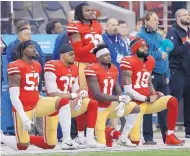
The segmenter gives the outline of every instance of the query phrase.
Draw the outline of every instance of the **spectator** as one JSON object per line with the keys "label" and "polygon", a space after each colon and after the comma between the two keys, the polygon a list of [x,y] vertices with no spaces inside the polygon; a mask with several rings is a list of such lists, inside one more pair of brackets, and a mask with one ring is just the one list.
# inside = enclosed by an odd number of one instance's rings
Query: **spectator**
{"label": "spectator", "polygon": [[48,22],[46,26],[46,33],[49,34],[59,34],[63,31],[63,27],[61,23],[60,22],[55,20],[52,20]]}
{"label": "spectator", "polygon": [[171,77],[170,84],[171,95],[175,97],[176,97],[180,102],[183,97],[184,107],[184,123],[186,138],[190,138],[190,105],[189,101],[190,93],[190,26],[190,17],[187,9],[180,9],[176,11],[175,15],[176,21],[172,26],[170,30],[167,34],[166,38],[170,39],[173,42],[174,46],[174,50],[170,53],[169,58],[169,65],[171,73]]}
{"label": "spectator", "polygon": [[136,20],[136,27],[135,31],[132,31],[129,36],[130,41],[134,39],[135,38],[137,34],[140,30],[142,26],[142,18],[138,17]]}
{"label": "spectator", "polygon": [[[18,34],[18,38],[10,43],[7,47],[6,51],[7,57],[8,62],[15,61],[17,58],[16,50],[19,43],[24,41],[32,39],[31,38],[31,31],[29,22],[26,20],[22,20],[18,22],[16,26],[17,34]],[[39,54],[39,58],[38,56],[37,59],[43,67],[44,61],[45,63],[45,58],[43,52],[40,47],[40,45],[36,42],[34,40],[35,48],[36,46],[36,50]]]}
{"label": "spectator", "polygon": [[[68,37],[66,29],[62,29],[64,30],[57,36],[54,47],[52,59],[54,60],[58,60],[60,56],[59,53],[59,48],[62,46],[60,45],[67,44],[69,43],[69,35]],[[73,21],[74,19],[74,9],[73,11],[69,11],[68,14],[68,22]]]}
{"label": "spectator", "polygon": [[[152,73],[152,82],[154,87],[156,91],[159,91],[166,95],[167,95],[167,92],[170,75],[169,72],[169,68],[167,54],[166,52],[159,51],[162,41],[163,40],[161,35],[157,32],[159,22],[158,21],[158,17],[155,12],[150,11],[145,13],[143,19],[143,25],[140,31],[137,35],[137,36],[142,38],[147,42],[148,46],[148,50],[149,54],[153,56],[156,62],[155,66]],[[152,117],[152,114],[145,114],[143,118],[143,134],[145,142],[144,144],[153,145],[157,144],[153,139]],[[166,136],[165,132],[167,131],[167,122],[166,124],[167,116],[167,111],[165,110],[158,113],[158,119],[160,122],[160,127],[164,143],[165,143]]]}
{"label": "spectator", "polygon": [[123,40],[125,42],[127,55],[131,55],[130,45],[130,41],[128,37],[127,38],[128,31],[128,27],[126,22],[122,20],[119,20],[118,22],[119,24],[118,31],[121,36],[121,37]]}

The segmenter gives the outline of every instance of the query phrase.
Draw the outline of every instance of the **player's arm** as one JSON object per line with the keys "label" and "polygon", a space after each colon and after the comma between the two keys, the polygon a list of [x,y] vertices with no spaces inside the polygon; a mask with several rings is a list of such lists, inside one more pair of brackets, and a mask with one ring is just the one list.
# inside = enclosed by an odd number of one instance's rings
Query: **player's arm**
{"label": "player's arm", "polygon": [[96,76],[86,76],[88,84],[89,84],[89,91],[90,89],[92,93],[95,99],[95,100],[100,101],[119,101],[119,96],[114,96],[101,93],[99,84],[98,80]]}
{"label": "player's arm", "polygon": [[118,96],[121,95],[122,95],[122,91],[120,86],[118,82],[118,81],[117,79],[115,86],[114,85],[114,90],[117,96],[118,94]]}
{"label": "player's arm", "polygon": [[147,97],[139,93],[132,88],[132,71],[128,70],[122,70],[122,81],[124,86],[124,90],[125,94],[129,95],[131,98],[136,100],[143,101],[147,101]]}
{"label": "player's arm", "polygon": [[18,73],[14,74],[9,74],[8,77],[8,81],[9,89],[10,97],[12,104],[19,115],[21,119],[22,122],[24,123],[28,121],[29,119],[24,110],[23,105],[19,97],[20,95],[20,87],[21,75]]}
{"label": "player's arm", "polygon": [[75,52],[76,53],[80,54],[82,58],[84,56],[85,56],[94,48],[99,44],[99,41],[97,39],[93,40],[87,45],[83,45],[82,41],[81,40],[81,35],[78,33],[73,33],[70,35],[71,37],[72,42],[71,42],[73,49]]}
{"label": "player's arm", "polygon": [[54,97],[57,96],[65,98],[70,100],[76,98],[77,96],[77,94],[75,93],[61,93],[61,92],[57,85],[56,79],[57,77],[55,73],[54,72],[46,71],[44,75],[46,88],[47,92],[48,92],[48,96]]}
{"label": "player's arm", "polygon": [[150,94],[152,95],[155,94],[155,90],[153,85],[152,82],[152,76],[150,75],[148,82],[150,90]]}

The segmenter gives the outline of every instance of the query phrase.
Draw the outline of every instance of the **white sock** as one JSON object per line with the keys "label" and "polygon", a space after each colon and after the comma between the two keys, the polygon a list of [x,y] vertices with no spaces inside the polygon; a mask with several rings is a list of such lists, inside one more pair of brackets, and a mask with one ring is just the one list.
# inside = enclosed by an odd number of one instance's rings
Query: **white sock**
{"label": "white sock", "polygon": [[70,134],[71,128],[71,114],[70,105],[68,104],[66,105],[61,107],[61,109],[59,111],[58,117],[59,115],[59,120],[61,127],[63,135],[63,141],[67,140],[71,140]]}
{"label": "white sock", "polygon": [[78,131],[78,136],[81,137],[86,137],[84,135],[84,131]]}
{"label": "white sock", "polygon": [[3,134],[1,134],[1,141],[6,145],[11,148],[15,150],[18,150],[17,146],[16,137],[14,136],[7,136]]}
{"label": "white sock", "polygon": [[121,135],[119,139],[123,142],[127,142],[126,141],[131,130],[134,126],[137,120],[137,118],[139,114],[139,113],[135,114],[129,114],[129,115],[125,117],[126,121],[126,122]]}
{"label": "white sock", "polygon": [[167,131],[168,135],[169,135],[175,132],[173,130],[169,130]]}
{"label": "white sock", "polygon": [[94,128],[87,128],[86,135],[87,140],[89,138],[93,138],[94,136]]}

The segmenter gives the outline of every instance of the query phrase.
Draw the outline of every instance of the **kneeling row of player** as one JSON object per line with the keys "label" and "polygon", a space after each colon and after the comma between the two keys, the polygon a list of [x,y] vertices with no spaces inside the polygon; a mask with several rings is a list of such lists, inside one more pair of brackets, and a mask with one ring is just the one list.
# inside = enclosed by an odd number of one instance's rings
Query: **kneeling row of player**
{"label": "kneeling row of player", "polygon": [[[132,48],[133,57],[124,57],[121,61],[120,67],[122,71],[122,78],[125,95],[123,95],[120,87],[117,82],[118,72],[117,68],[111,63],[111,59],[109,51],[105,45],[99,45],[93,52],[97,58],[98,62],[88,66],[85,70],[85,73],[89,89],[88,93],[84,90],[79,90],[78,77],[78,70],[74,63],[74,54],[70,45],[64,45],[60,50],[60,60],[46,62],[44,69],[44,75],[48,97],[39,97],[38,85],[41,68],[39,63],[32,60],[36,53],[34,46],[32,41],[27,41],[20,44],[18,48],[18,54],[20,58],[16,61],[9,64],[8,68],[10,97],[13,105],[15,130],[16,134],[16,139],[9,136],[2,135],[2,141],[7,145],[15,149],[23,150],[27,149],[29,143],[42,148],[47,149],[54,148],[56,144],[58,117],[60,122],[63,134],[62,149],[84,148],[84,145],[91,147],[99,147],[112,146],[112,138],[118,139],[118,144],[129,146],[136,146],[140,139],[140,124],[144,114],[151,114],[168,108],[168,129],[165,143],[171,145],[181,145],[185,142],[176,138],[174,134],[174,130],[178,112],[178,102],[173,96],[165,96],[159,92],[155,92],[151,82],[151,73],[155,64],[154,60],[147,52],[147,46],[144,40],[138,38],[134,40],[134,48]],[[86,138],[80,134],[77,140],[80,144],[75,141],[71,140],[70,133],[71,118],[87,112],[86,119],[86,123],[87,129]],[[28,131],[31,129],[33,113],[37,117],[44,117],[44,137],[34,136],[29,136]],[[105,128],[105,123],[108,118],[116,118],[126,116],[126,122],[122,134],[112,128]],[[78,127],[80,131],[85,129],[82,122]],[[97,140],[94,139],[94,128]],[[111,94],[115,91],[115,95]],[[132,98],[134,102],[130,102]]]}

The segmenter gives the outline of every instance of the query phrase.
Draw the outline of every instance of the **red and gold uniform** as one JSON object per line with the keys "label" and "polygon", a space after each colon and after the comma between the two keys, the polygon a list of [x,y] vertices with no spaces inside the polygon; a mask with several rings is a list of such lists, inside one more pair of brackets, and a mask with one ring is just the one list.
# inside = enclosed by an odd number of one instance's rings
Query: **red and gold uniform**
{"label": "red and gold uniform", "polygon": [[[50,120],[47,116],[55,112],[55,104],[58,99],[58,97],[40,97],[39,90],[38,92],[39,77],[41,70],[41,65],[36,61],[32,61],[32,64],[29,64],[22,60],[19,59],[15,61],[10,63],[9,63],[7,71],[8,71],[8,75],[17,74],[21,75],[20,86],[20,100],[23,106],[23,108],[30,120],[34,119],[34,117],[44,117],[46,118],[45,123],[49,123],[45,125],[44,126],[44,134],[45,142],[49,145],[56,145],[56,141],[57,137],[56,127],[53,126],[49,120],[54,121],[54,119],[57,120],[57,117],[52,117]],[[30,138],[28,132],[24,131],[23,133],[23,129],[22,122],[18,114],[14,108],[13,109],[14,123],[17,142],[24,143],[28,143],[30,142]],[[55,133],[54,137],[52,137],[53,132],[54,133]]]}
{"label": "red and gold uniform", "polygon": [[95,20],[92,20],[92,24],[91,25],[85,24],[87,23],[82,23],[79,21],[74,21],[69,23],[67,27],[67,31],[69,36],[72,34],[76,33],[80,34],[81,37],[81,41],[75,42],[73,42],[71,37],[70,36],[70,41],[72,45],[74,52],[76,64],[78,66],[79,70],[79,84],[81,89],[87,90],[86,77],[85,79],[84,71],[85,67],[91,63],[94,63],[98,61],[92,52],[95,47],[94,43],[92,42],[95,40],[102,41],[102,35],[101,37],[102,32],[102,28],[99,22]]}
{"label": "red and gold uniform", "polygon": [[[100,86],[100,89],[101,93],[111,95],[113,95],[113,91],[114,87],[118,80],[118,70],[116,66],[112,64],[110,68],[107,70],[98,63],[93,63],[95,64],[90,65],[85,68],[85,75],[88,76],[93,76],[97,78],[98,80],[98,84],[96,84]],[[118,101],[110,102],[108,102],[98,101],[99,105],[98,111],[98,115],[95,130],[98,142],[104,144],[106,143],[105,136],[105,128],[106,120],[109,118],[117,118],[117,113],[115,110],[119,103]],[[134,102],[130,102],[130,103],[126,105],[125,112],[123,116],[126,116],[131,113],[136,104]],[[94,98],[93,95],[89,89],[89,96],[90,98]]]}
{"label": "red and gold uniform", "polygon": [[[146,60],[143,63],[138,57],[134,55],[132,56],[125,57],[121,60],[120,65],[121,70],[125,70],[132,71],[132,88],[139,93],[145,96],[150,96],[150,89],[149,82],[148,82],[154,67],[155,63],[155,61],[153,57],[152,56],[148,56]],[[141,101],[137,101],[138,104],[140,104],[140,114],[139,116],[136,124],[132,130],[130,134],[130,137],[132,141],[138,142],[140,139],[140,127],[143,115],[146,114],[150,114],[162,111],[163,110],[167,109],[167,106],[168,102],[172,96],[164,96],[152,103],[146,103]]]}
{"label": "red and gold uniform", "polygon": [[[63,93],[67,94],[68,93],[72,93],[73,87],[75,87],[76,82],[78,86],[78,68],[75,64],[68,67],[65,65],[59,60],[51,60],[46,63],[44,69],[45,73],[47,72],[51,72],[55,74],[56,78],[56,82],[58,90],[59,93]],[[75,117],[80,115],[86,112],[87,110],[88,104],[90,100],[89,98],[84,98],[83,101],[82,105],[80,109],[81,110],[75,111],[72,109],[75,105],[77,101],[76,102],[70,101],[71,111],[72,117]]]}

